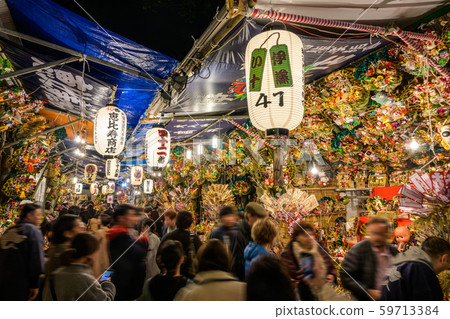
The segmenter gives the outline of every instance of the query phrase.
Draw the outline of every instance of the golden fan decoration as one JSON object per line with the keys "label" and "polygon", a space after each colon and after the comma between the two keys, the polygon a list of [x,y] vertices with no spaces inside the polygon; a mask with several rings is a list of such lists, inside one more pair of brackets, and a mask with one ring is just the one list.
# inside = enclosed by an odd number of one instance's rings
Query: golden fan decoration
{"label": "golden fan decoration", "polygon": [[225,206],[234,206],[234,196],[230,190],[229,185],[213,184],[208,187],[207,193],[203,195],[203,206],[206,217],[212,221],[216,221],[218,217],[218,213],[220,209]]}

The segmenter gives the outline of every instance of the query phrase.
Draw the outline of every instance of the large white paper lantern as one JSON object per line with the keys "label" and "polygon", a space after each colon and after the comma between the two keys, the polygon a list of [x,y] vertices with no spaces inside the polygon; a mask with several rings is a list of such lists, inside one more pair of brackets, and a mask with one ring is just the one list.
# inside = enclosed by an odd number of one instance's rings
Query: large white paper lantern
{"label": "large white paper lantern", "polygon": [[133,166],[131,169],[131,184],[134,186],[138,186],[142,184],[143,180],[143,168],[140,166]]}
{"label": "large white paper lantern", "polygon": [[103,195],[109,194],[108,193],[108,189],[107,185],[103,185],[101,189],[102,196]]}
{"label": "large white paper lantern", "polygon": [[120,173],[120,163],[119,159],[115,158],[111,159],[107,159],[106,161],[105,168],[105,174],[107,179],[112,179],[114,180],[118,178]]}
{"label": "large white paper lantern", "polygon": [[85,180],[89,183],[90,183],[94,182],[97,176],[98,167],[94,164],[87,164],[85,167]]}
{"label": "large white paper lantern", "polygon": [[151,194],[153,190],[153,180],[149,179],[145,179],[147,180],[144,180],[144,193],[147,194]]}
{"label": "large white paper lantern", "polygon": [[98,195],[99,191],[97,183],[92,183],[90,187],[90,191],[91,195],[95,195],[94,196]]}
{"label": "large white paper lantern", "polygon": [[164,168],[168,164],[170,157],[170,133],[165,129],[161,127],[154,127],[146,133],[145,144],[145,153],[146,161],[148,166],[153,169]]}
{"label": "large white paper lantern", "polygon": [[115,189],[115,183],[113,182],[108,182],[107,185],[107,190],[109,194],[110,194],[114,193]]}
{"label": "large white paper lantern", "polygon": [[81,183],[76,183],[74,189],[75,187],[75,194],[82,194],[83,188],[83,184]]}
{"label": "large white paper lantern", "polygon": [[125,113],[116,106],[112,104],[110,104],[105,107],[100,109],[97,113],[94,122],[94,142],[95,148],[100,155],[114,156],[119,155],[123,150],[125,145],[126,137],[127,119]]}
{"label": "large white paper lantern", "polygon": [[250,119],[253,125],[260,130],[266,131],[267,135],[280,134],[287,134],[289,130],[295,129],[301,123],[304,111],[303,98],[304,77],[303,70],[303,47],[302,42],[296,34],[282,30],[273,30],[264,32],[252,38],[247,45],[245,60],[247,99]]}

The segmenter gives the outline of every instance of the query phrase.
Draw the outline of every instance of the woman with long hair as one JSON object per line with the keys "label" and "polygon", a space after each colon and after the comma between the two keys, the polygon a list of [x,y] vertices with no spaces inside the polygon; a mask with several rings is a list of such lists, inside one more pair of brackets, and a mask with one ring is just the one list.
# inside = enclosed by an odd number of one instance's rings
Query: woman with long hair
{"label": "woman with long hair", "polygon": [[115,289],[114,284],[107,280],[99,283],[93,275],[92,267],[93,265],[93,259],[99,248],[99,244],[96,238],[92,235],[88,233],[82,233],[75,236],[69,249],[64,252],[61,256],[62,267],[56,270],[49,275],[45,284],[43,296],[43,301],[106,301],[113,300],[115,295]]}

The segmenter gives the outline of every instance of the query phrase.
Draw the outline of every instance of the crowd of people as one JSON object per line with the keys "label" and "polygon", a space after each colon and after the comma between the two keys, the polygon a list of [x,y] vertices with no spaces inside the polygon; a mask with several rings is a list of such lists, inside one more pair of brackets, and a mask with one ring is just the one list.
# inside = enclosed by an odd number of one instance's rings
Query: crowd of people
{"label": "crowd of people", "polygon": [[[371,219],[367,226],[368,238],[351,247],[341,266],[331,257],[327,249],[316,241],[314,226],[303,222],[295,225],[290,242],[281,250],[275,245],[280,230],[260,204],[251,201],[246,208],[242,219],[232,207],[222,207],[218,213],[220,222],[204,243],[191,229],[195,218],[189,211],[143,209],[127,204],[106,207],[101,211],[95,211],[93,203],[60,208],[54,219],[50,219],[49,207],[45,207],[45,218],[41,207],[33,203],[24,203],[17,222],[6,230],[0,238],[0,300],[86,301],[133,300],[156,301],[296,301],[376,300],[433,301],[443,300],[443,293],[436,275],[450,268],[450,243],[440,237],[429,237],[421,245],[400,253],[388,241],[390,236],[388,221],[378,218]],[[343,287],[351,294],[338,294],[335,289],[339,277]]]}

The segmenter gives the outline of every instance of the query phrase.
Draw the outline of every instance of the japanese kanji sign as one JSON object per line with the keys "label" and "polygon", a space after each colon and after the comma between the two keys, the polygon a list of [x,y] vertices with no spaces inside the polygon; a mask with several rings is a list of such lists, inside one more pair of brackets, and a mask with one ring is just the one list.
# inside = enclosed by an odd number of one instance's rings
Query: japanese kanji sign
{"label": "japanese kanji sign", "polygon": [[105,174],[107,179],[111,179],[114,180],[118,178],[120,173],[120,161],[116,158],[112,158],[114,159],[108,159],[106,160],[105,169]]}
{"label": "japanese kanji sign", "polygon": [[265,62],[266,58],[267,50],[263,48],[264,49],[256,49],[252,52],[251,63],[250,75],[249,82],[249,91],[254,91],[259,92],[261,89],[263,75]]}
{"label": "japanese kanji sign", "polygon": [[93,183],[95,180],[97,176],[97,166],[94,164],[87,164],[85,167],[85,180],[89,183]]}
{"label": "japanese kanji sign", "polygon": [[99,154],[107,156],[115,156],[120,154],[124,149],[126,138],[127,119],[125,113],[115,106],[113,105],[109,105],[99,110],[95,118],[94,125],[94,144],[97,151]]}
{"label": "japanese kanji sign", "polygon": [[290,65],[289,59],[289,55],[287,45],[281,45],[277,46],[275,45],[270,49],[271,61],[272,68],[273,72],[274,83],[276,88],[283,87],[288,87],[293,84]]}
{"label": "japanese kanji sign", "polygon": [[167,164],[170,158],[170,133],[166,129],[159,127],[155,127],[147,132],[146,137],[146,142],[145,153],[147,165],[152,168],[164,168]]}
{"label": "japanese kanji sign", "polygon": [[76,183],[75,186],[75,194],[82,194],[83,188],[83,184],[81,183]]}

